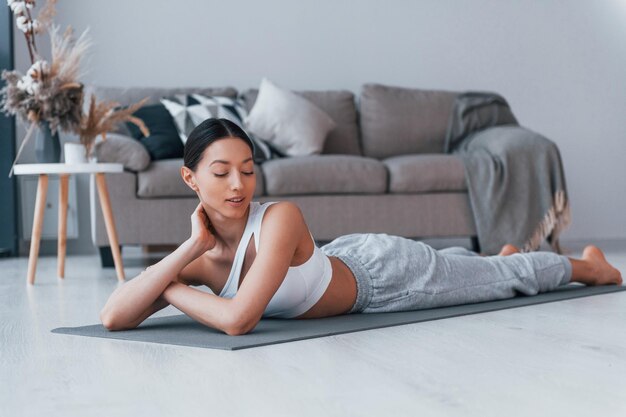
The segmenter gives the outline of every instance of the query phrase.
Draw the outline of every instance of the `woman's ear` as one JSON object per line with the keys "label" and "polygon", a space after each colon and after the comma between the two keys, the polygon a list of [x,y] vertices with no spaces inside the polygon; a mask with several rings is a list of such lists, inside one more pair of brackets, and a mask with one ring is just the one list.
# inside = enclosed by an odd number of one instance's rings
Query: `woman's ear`
{"label": "woman's ear", "polygon": [[195,182],[193,175],[193,172],[187,167],[182,165],[181,170],[181,176],[185,183],[193,190],[197,192],[198,192],[198,187]]}

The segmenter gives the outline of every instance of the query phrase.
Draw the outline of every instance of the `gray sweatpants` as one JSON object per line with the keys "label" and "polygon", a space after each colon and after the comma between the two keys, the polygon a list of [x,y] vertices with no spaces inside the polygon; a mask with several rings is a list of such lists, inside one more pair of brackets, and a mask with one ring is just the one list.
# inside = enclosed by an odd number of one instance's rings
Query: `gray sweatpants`
{"label": "gray sweatpants", "polygon": [[532,295],[550,290],[570,282],[572,268],[568,257],[548,252],[535,252],[505,256],[495,256],[483,257],[462,247],[458,247],[436,250],[424,243],[397,236],[385,234],[360,233],[341,236],[320,248],[326,255],[338,257],[351,269],[357,280],[357,300],[349,313],[370,313],[404,311],[471,303],[514,297],[518,293]]}

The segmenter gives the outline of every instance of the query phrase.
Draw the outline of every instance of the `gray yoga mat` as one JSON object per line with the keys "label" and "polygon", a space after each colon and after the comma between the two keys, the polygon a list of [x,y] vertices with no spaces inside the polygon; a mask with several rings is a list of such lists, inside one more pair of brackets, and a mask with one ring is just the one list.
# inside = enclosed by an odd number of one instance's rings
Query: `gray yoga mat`
{"label": "gray yoga mat", "polygon": [[76,327],[55,328],[51,332],[66,334],[147,342],[229,350],[235,350],[333,335],[466,315],[557,301],[626,290],[626,286],[586,286],[578,284],[569,284],[553,291],[532,296],[518,296],[509,299],[462,305],[404,312],[365,314],[353,314],[317,319],[290,320],[286,319],[262,319],[251,333],[239,336],[229,336],[217,330],[204,326],[183,314],[179,315],[148,319],[135,329],[109,332],[101,324]]}

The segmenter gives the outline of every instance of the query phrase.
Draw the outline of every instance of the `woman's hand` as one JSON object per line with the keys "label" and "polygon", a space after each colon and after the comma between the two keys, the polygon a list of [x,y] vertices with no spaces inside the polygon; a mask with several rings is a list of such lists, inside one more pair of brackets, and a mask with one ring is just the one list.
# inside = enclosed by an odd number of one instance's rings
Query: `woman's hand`
{"label": "woman's hand", "polygon": [[210,220],[201,203],[199,203],[191,216],[191,224],[192,230],[190,239],[197,248],[203,253],[214,248],[216,244],[216,239],[210,228]]}

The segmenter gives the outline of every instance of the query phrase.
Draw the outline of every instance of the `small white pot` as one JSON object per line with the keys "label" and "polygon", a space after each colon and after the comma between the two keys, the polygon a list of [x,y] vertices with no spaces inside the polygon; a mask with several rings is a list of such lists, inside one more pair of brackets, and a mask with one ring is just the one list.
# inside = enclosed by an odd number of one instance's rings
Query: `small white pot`
{"label": "small white pot", "polygon": [[85,154],[86,150],[83,144],[77,143],[64,143],[64,155],[66,164],[72,164],[87,163],[87,159]]}

